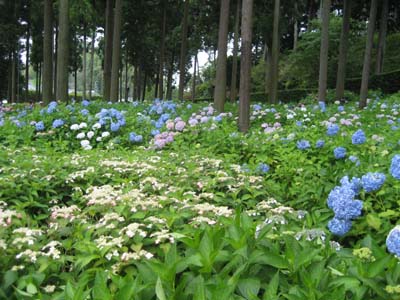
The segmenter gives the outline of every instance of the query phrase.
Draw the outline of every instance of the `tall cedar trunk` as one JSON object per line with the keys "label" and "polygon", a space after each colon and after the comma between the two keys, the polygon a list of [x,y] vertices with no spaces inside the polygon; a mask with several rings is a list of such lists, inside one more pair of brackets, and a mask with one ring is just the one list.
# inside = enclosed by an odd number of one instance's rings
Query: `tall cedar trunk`
{"label": "tall cedar trunk", "polygon": [[57,87],[56,100],[66,102],[68,101],[68,67],[69,47],[68,49],[69,41],[69,9],[68,0],[59,0],[59,30],[58,39],[57,62]]}
{"label": "tall cedar trunk", "polygon": [[237,95],[237,77],[238,55],[238,48],[239,30],[240,12],[241,0],[237,0],[236,7],[235,23],[234,28],[234,35],[232,59],[232,68],[231,81],[230,100],[232,103],[236,101]]}
{"label": "tall cedar trunk", "polygon": [[264,58],[265,62],[265,93],[267,96],[270,92],[271,84],[271,73],[272,75],[271,67],[271,63],[272,57],[271,50],[268,46],[267,42],[265,42],[265,54]]}
{"label": "tall cedar trunk", "polygon": [[53,0],[44,0],[44,27],[43,50],[43,100],[46,105],[53,100]]}
{"label": "tall cedar trunk", "polygon": [[154,76],[156,76],[155,79],[155,83],[154,94],[154,98],[156,99],[158,98],[158,94],[159,80],[159,73],[158,73]]}
{"label": "tall cedar trunk", "polygon": [[123,89],[122,91],[123,87],[123,66],[122,66],[119,71],[119,90],[118,101],[122,101],[123,97]]}
{"label": "tall cedar trunk", "polygon": [[128,48],[129,47],[125,46],[126,47],[125,56],[125,89],[125,100],[127,103],[129,95],[128,80],[128,68],[129,70],[128,61]]}
{"label": "tall cedar trunk", "polygon": [[327,79],[328,57],[329,35],[329,14],[330,10],[331,2],[330,0],[323,0],[322,13],[321,12],[322,18],[321,45],[320,48],[320,60],[319,77],[318,100],[324,102],[326,101],[327,87]]}
{"label": "tall cedar trunk", "polygon": [[42,101],[43,97],[42,99],[42,88],[41,90],[42,84],[42,64],[40,61],[38,71],[38,101]]}
{"label": "tall cedar trunk", "polygon": [[168,100],[172,100],[172,85],[173,75],[173,71],[175,56],[175,51],[174,49],[171,55],[171,58],[168,71],[167,82],[167,86],[166,99]]}
{"label": "tall cedar trunk", "polygon": [[56,96],[57,92],[57,60],[58,42],[58,22],[56,19],[55,24],[55,35],[54,44],[53,63],[54,67],[53,72],[54,76],[53,77],[54,84],[53,82],[53,96]]}
{"label": "tall cedar trunk", "polygon": [[74,98],[76,102],[78,100],[77,95],[77,88],[78,90],[77,84],[78,86],[77,79],[77,67],[74,71]]}
{"label": "tall cedar trunk", "polygon": [[110,100],[111,75],[112,69],[112,61],[113,39],[113,12],[114,0],[106,0],[106,10],[105,14],[106,14],[105,18],[106,22],[105,27],[105,39],[104,62],[104,67],[103,71],[104,83],[103,96],[106,101]]}
{"label": "tall cedar trunk", "polygon": [[165,45],[166,24],[166,4],[164,0],[163,2],[163,11],[162,28],[162,32],[160,46],[159,67],[159,90],[158,95],[161,100],[164,98],[164,85],[163,87],[164,79],[164,63],[165,57],[164,59]]}
{"label": "tall cedar trunk", "polygon": [[187,46],[187,42],[188,22],[189,0],[185,0],[184,9],[184,13],[182,22],[181,43],[180,57],[179,78],[179,87],[178,98],[179,100],[183,100],[184,87],[185,83],[185,70]]}
{"label": "tall cedar trunk", "polygon": [[298,10],[297,1],[295,1],[294,4],[294,14],[295,14],[294,18],[293,35],[293,50],[296,51],[298,42],[298,25],[297,16]]}
{"label": "tall cedar trunk", "polygon": [[138,92],[138,64],[136,63],[134,67],[134,72],[133,79],[134,85],[133,90],[133,97],[135,101],[141,100]]}
{"label": "tall cedar trunk", "polygon": [[339,56],[338,61],[338,67],[336,81],[336,100],[340,100],[344,98],[345,79],[346,71],[347,50],[348,46],[348,38],[350,25],[351,7],[351,0],[344,0],[344,2],[342,28],[340,40]]}
{"label": "tall cedar trunk", "polygon": [[29,94],[29,67],[30,49],[30,21],[28,18],[27,31],[26,48],[26,52],[25,71],[25,102],[28,102]]}
{"label": "tall cedar trunk", "polygon": [[194,66],[192,80],[192,94],[191,98],[193,102],[195,99],[196,93],[195,89],[196,91],[196,72],[197,64],[196,66],[197,62],[197,52],[194,58]]}
{"label": "tall cedar trunk", "polygon": [[17,58],[18,60],[17,52],[15,51],[13,51],[12,58],[11,69],[12,67],[11,76],[11,101],[12,103],[16,103],[16,89],[17,91],[16,82],[17,73],[16,70],[17,69],[16,62]]}
{"label": "tall cedar trunk", "polygon": [[83,70],[82,74],[83,78],[83,94],[82,92],[83,97],[82,100],[85,99],[86,99],[86,74],[87,58],[86,53],[87,55],[87,35],[86,30],[87,32],[87,27],[86,22],[84,22],[83,33],[83,64],[82,68]]}
{"label": "tall cedar trunk", "polygon": [[137,76],[137,85],[138,99],[140,99],[142,94],[142,66],[139,66]]}
{"label": "tall cedar trunk", "polygon": [[94,75],[94,63],[95,45],[95,41],[96,31],[97,30],[93,29],[91,40],[91,48],[90,63],[89,88],[89,100],[92,100],[92,95]]}
{"label": "tall cedar trunk", "polygon": [[240,79],[239,102],[239,130],[242,132],[247,132],[249,128],[250,116],[250,99],[251,77],[251,60],[252,38],[252,22],[253,0],[243,0],[242,7],[241,34],[242,43],[241,48],[241,62]]}
{"label": "tall cedar trunk", "polygon": [[114,23],[113,40],[112,63],[111,79],[110,96],[110,101],[114,102],[118,101],[118,84],[120,64],[120,54],[121,42],[120,38],[121,32],[121,28],[122,0],[116,0],[116,4],[114,14]]}
{"label": "tall cedar trunk", "polygon": [[379,74],[383,72],[383,65],[385,48],[386,40],[387,29],[388,11],[388,0],[383,0],[383,3],[381,16],[379,33],[379,37],[377,53],[375,71],[376,74]]}
{"label": "tall cedar trunk", "polygon": [[368,23],[367,36],[365,52],[364,59],[362,76],[360,94],[359,108],[361,109],[366,106],[366,101],[368,94],[368,85],[370,68],[371,58],[372,47],[373,45],[374,27],[376,19],[377,9],[377,0],[371,0],[371,5],[369,18]]}
{"label": "tall cedar trunk", "polygon": [[145,70],[144,75],[143,86],[143,90],[142,101],[146,100],[145,99],[147,84],[147,73]]}
{"label": "tall cedar trunk", "polygon": [[230,0],[221,0],[220,11],[219,25],[218,40],[218,53],[216,75],[214,95],[214,108],[219,112],[223,112],[226,98],[226,74],[227,52],[227,40],[228,36],[229,16],[229,5]]}
{"label": "tall cedar trunk", "polygon": [[278,67],[279,45],[279,24],[280,4],[280,0],[275,0],[274,11],[273,32],[272,51],[271,61],[270,86],[269,95],[270,99],[270,103],[277,103],[278,91]]}
{"label": "tall cedar trunk", "polygon": [[[39,91],[39,64],[36,64],[35,85],[35,98],[36,102],[38,102],[39,96],[38,97]],[[9,89],[9,94],[10,96],[11,89]],[[9,78],[11,79],[11,75]],[[10,81],[9,81],[10,83],[12,82]],[[11,68],[10,71],[11,73]]]}
{"label": "tall cedar trunk", "polygon": [[16,68],[16,101],[19,102],[20,102],[20,73],[19,56],[19,46],[17,43],[17,51]]}

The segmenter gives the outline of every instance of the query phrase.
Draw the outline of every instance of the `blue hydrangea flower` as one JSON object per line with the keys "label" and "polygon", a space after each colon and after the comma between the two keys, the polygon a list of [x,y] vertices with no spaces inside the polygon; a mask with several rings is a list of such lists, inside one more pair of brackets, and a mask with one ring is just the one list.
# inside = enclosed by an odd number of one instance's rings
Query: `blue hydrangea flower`
{"label": "blue hydrangea flower", "polygon": [[57,105],[57,102],[55,101],[53,101],[49,103],[47,109],[47,113],[49,114],[53,113],[56,109]]}
{"label": "blue hydrangea flower", "polygon": [[342,186],[346,186],[353,190],[356,195],[359,194],[360,191],[362,187],[361,179],[356,177],[353,177],[350,181],[348,176],[344,176],[340,181],[340,182]]}
{"label": "blue hydrangea flower", "polygon": [[364,130],[358,129],[352,136],[352,143],[356,145],[365,143],[366,141],[366,137],[364,132],[362,131]]}
{"label": "blue hydrangea flower", "polygon": [[82,102],[82,106],[86,107],[90,105],[90,101],[86,100],[83,100]]}
{"label": "blue hydrangea flower", "polygon": [[0,127],[4,125],[4,119],[0,119]]}
{"label": "blue hydrangea flower", "polygon": [[347,203],[353,201],[354,198],[356,194],[350,187],[351,186],[337,186],[328,194],[327,204],[329,208],[333,209],[337,206],[342,204],[340,203]]}
{"label": "blue hydrangea flower", "polygon": [[398,225],[394,227],[389,233],[386,240],[386,244],[389,252],[393,254],[398,257],[400,257],[400,225]]}
{"label": "blue hydrangea flower", "polygon": [[334,149],[334,155],[336,159],[341,159],[345,157],[346,155],[346,149],[343,147],[338,147]]}
{"label": "blue hydrangea flower", "polygon": [[309,148],[310,148],[310,144],[309,141],[303,139],[303,140],[298,141],[297,144],[297,148],[300,150],[305,150]]}
{"label": "blue hydrangea flower", "polygon": [[361,214],[363,206],[363,202],[359,200],[351,200],[353,201],[345,202],[337,202],[333,208],[334,209],[332,209],[335,214],[335,218],[340,219],[346,220],[350,220],[359,217]]}
{"label": "blue hydrangea flower", "polygon": [[111,123],[110,127],[111,131],[115,132],[119,130],[120,126],[120,124],[118,123]]}
{"label": "blue hydrangea flower", "polygon": [[222,120],[222,116],[220,115],[216,116],[212,119],[217,122],[223,121]]}
{"label": "blue hydrangea flower", "polygon": [[87,109],[83,109],[79,112],[83,115],[81,116],[85,116],[89,114],[89,111]]}
{"label": "blue hydrangea flower", "polygon": [[393,177],[399,180],[400,180],[400,155],[395,155],[392,159],[390,168],[390,172]]}
{"label": "blue hydrangea flower", "polygon": [[261,173],[266,173],[268,172],[270,168],[267,164],[263,163],[260,163],[257,167],[257,171],[259,171]]}
{"label": "blue hydrangea flower", "polygon": [[53,128],[57,128],[63,126],[65,122],[61,119],[57,119],[53,121],[52,126]]}
{"label": "blue hydrangea flower", "polygon": [[158,134],[160,134],[160,130],[156,129],[152,129],[154,130],[151,130],[151,135],[156,136]]}
{"label": "blue hydrangea flower", "polygon": [[338,111],[340,112],[344,111],[344,106],[340,105],[339,107],[338,105]]}
{"label": "blue hydrangea flower", "polygon": [[131,132],[129,136],[129,138],[130,142],[137,143],[138,143],[142,142],[143,138],[142,135],[137,135],[136,133],[132,132]]}
{"label": "blue hydrangea flower", "polygon": [[43,131],[45,128],[43,121],[40,121],[35,124],[36,131]]}
{"label": "blue hydrangea flower", "polygon": [[337,124],[333,124],[328,126],[326,134],[329,136],[331,136],[336,135],[339,131],[340,128],[339,127]]}
{"label": "blue hydrangea flower", "polygon": [[334,218],[328,222],[328,229],[334,234],[339,236],[343,236],[344,235],[351,229],[352,223],[350,220],[346,220]]}
{"label": "blue hydrangea flower", "polygon": [[365,175],[363,175],[361,179],[363,188],[366,192],[370,192],[374,191],[379,190],[385,181],[386,177],[383,173],[374,172],[376,173],[374,173],[370,172]]}
{"label": "blue hydrangea flower", "polygon": [[325,145],[325,141],[323,140],[318,140],[316,143],[316,148],[321,148]]}
{"label": "blue hydrangea flower", "polygon": [[349,155],[349,160],[354,163],[355,163],[357,167],[358,166],[360,165],[360,161],[358,157],[353,155],[351,155],[350,157]]}
{"label": "blue hydrangea flower", "polygon": [[296,126],[301,127],[303,124],[301,121],[296,121]]}
{"label": "blue hydrangea flower", "polygon": [[254,110],[257,111],[261,110],[262,109],[261,105],[257,104],[254,104],[253,107]]}

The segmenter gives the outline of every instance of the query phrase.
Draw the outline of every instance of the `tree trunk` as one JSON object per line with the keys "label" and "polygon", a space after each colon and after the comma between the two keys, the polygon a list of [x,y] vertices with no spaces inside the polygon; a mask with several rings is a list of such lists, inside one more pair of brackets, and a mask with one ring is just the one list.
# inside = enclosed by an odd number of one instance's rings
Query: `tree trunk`
{"label": "tree trunk", "polygon": [[56,100],[67,102],[68,100],[68,64],[69,50],[68,46],[69,42],[69,9],[68,0],[59,0],[59,30],[58,39],[57,62],[57,91]]}
{"label": "tree trunk", "polygon": [[348,37],[350,25],[351,7],[351,0],[344,0],[344,2],[342,28],[340,40],[339,54],[336,86],[336,99],[341,101],[344,97],[345,79],[346,71],[347,52],[348,44]]}
{"label": "tree trunk", "polygon": [[14,50],[12,54],[12,58],[11,69],[12,67],[11,76],[11,101],[12,103],[16,103],[16,79],[17,75],[16,68],[16,60],[18,59],[16,50],[15,52]]}
{"label": "tree trunk", "polygon": [[297,1],[295,1],[294,4],[294,14],[295,14],[294,18],[293,35],[293,51],[296,51],[298,42],[298,23],[297,18],[298,8]]}
{"label": "tree trunk", "polygon": [[[39,102],[39,64],[36,64],[35,85],[35,98],[36,102]],[[10,71],[11,73],[11,68]],[[11,75],[10,78],[11,80]],[[11,88],[10,91],[11,93]]]}
{"label": "tree trunk", "polygon": [[236,7],[235,23],[234,28],[234,35],[232,59],[232,68],[231,83],[230,100],[232,103],[236,101],[237,95],[237,77],[238,55],[238,48],[239,30],[240,12],[241,0],[237,0]]}
{"label": "tree trunk", "polygon": [[221,0],[220,9],[219,27],[218,40],[218,53],[216,74],[214,96],[214,108],[219,112],[223,112],[226,98],[226,73],[227,51],[227,44],[229,21],[229,5],[230,0]]}
{"label": "tree trunk", "polygon": [[104,67],[103,71],[104,81],[104,85],[103,96],[105,101],[109,101],[110,99],[111,76],[112,70],[112,61],[113,39],[113,14],[114,0],[107,0],[106,3],[105,22],[106,20],[105,27],[105,39],[104,62]]}
{"label": "tree trunk", "polygon": [[386,40],[387,29],[388,11],[388,0],[383,0],[383,3],[381,16],[379,33],[379,37],[377,53],[375,72],[377,74],[381,74],[383,71],[383,65],[385,48]]}
{"label": "tree trunk", "polygon": [[[140,99],[142,94],[142,66],[139,66],[137,76],[138,76],[137,81],[137,85],[138,99]],[[142,100],[143,102],[143,99]]]}
{"label": "tree trunk", "polygon": [[242,132],[247,132],[249,128],[250,118],[250,99],[251,77],[251,61],[252,39],[252,22],[253,0],[243,0],[242,7],[241,34],[242,43],[241,48],[241,69],[240,73],[239,108],[239,130]]}
{"label": "tree trunk", "polygon": [[124,47],[126,47],[125,56],[125,102],[128,102],[129,93],[128,82],[128,68],[129,70],[128,61],[128,55],[127,46]]}
{"label": "tree trunk", "polygon": [[331,2],[330,0],[323,0],[322,11],[321,13],[322,17],[321,43],[320,50],[320,59],[319,78],[318,101],[326,102],[327,86],[328,51],[329,43],[329,14],[330,10]]}
{"label": "tree trunk", "polygon": [[164,0],[163,2],[163,10],[162,29],[162,33],[160,45],[159,67],[159,90],[158,95],[161,100],[164,98],[164,85],[163,87],[164,79],[164,63],[165,57],[164,59],[165,45],[166,24],[166,4]]}
{"label": "tree trunk", "polygon": [[43,100],[42,93],[42,64],[40,61],[38,71],[38,100],[39,102]]}
{"label": "tree trunk", "polygon": [[136,101],[140,100],[140,96],[138,92],[138,64],[135,64],[134,69],[133,81],[134,81],[133,93],[133,97],[135,101]]}
{"label": "tree trunk", "polygon": [[94,75],[94,63],[95,45],[95,41],[96,31],[97,30],[93,29],[91,41],[91,50],[90,63],[89,88],[89,100],[92,100],[92,95]]}
{"label": "tree trunk", "polygon": [[184,87],[185,83],[185,70],[187,46],[187,42],[188,22],[189,0],[185,0],[184,9],[184,13],[182,22],[181,43],[180,59],[179,78],[179,87],[178,98],[179,100],[183,100]]}
{"label": "tree trunk", "polygon": [[87,51],[87,35],[86,30],[87,32],[87,27],[86,23],[84,23],[83,34],[84,34],[83,39],[83,67],[82,65],[83,73],[82,71],[83,79],[83,85],[82,100],[86,99],[86,71],[87,59],[86,55]]}
{"label": "tree trunk", "polygon": [[159,74],[158,72],[155,76],[155,82],[154,95],[154,99],[157,99],[158,98],[158,94],[159,80]]}
{"label": "tree trunk", "polygon": [[113,102],[118,101],[118,84],[120,64],[120,54],[121,42],[120,38],[121,32],[122,4],[122,0],[116,0],[116,3],[114,15],[114,23],[113,40],[112,63],[111,79],[110,96],[110,100]]}
{"label": "tree trunk", "polygon": [[75,69],[74,72],[74,97],[75,101],[78,101],[77,90],[78,89],[77,84],[78,86],[77,79],[77,69]]}
{"label": "tree trunk", "polygon": [[279,24],[280,4],[280,0],[275,0],[274,10],[273,33],[272,50],[271,57],[271,61],[270,68],[271,66],[270,80],[270,84],[269,93],[270,103],[274,104],[278,102],[277,100],[278,94],[277,95],[278,87],[278,67],[279,45]]}
{"label": "tree trunk", "polygon": [[30,50],[30,21],[28,18],[27,31],[26,48],[26,52],[25,71],[25,102],[28,102],[29,96],[29,68]]}
{"label": "tree trunk", "polygon": [[43,100],[46,105],[53,100],[53,0],[44,0],[44,28],[43,51]]}
{"label": "tree trunk", "polygon": [[146,100],[145,99],[147,84],[147,73],[145,70],[144,75],[143,84],[143,88],[142,101]]}
{"label": "tree trunk", "polygon": [[167,83],[167,88],[166,99],[168,100],[172,100],[172,89],[173,71],[175,55],[175,51],[173,51],[171,55],[171,59],[169,68],[168,72]]}
{"label": "tree trunk", "polygon": [[54,44],[53,63],[54,67],[53,74],[54,74],[53,79],[53,96],[56,96],[57,94],[57,60],[58,42],[58,23],[56,19],[55,24],[55,35]]}
{"label": "tree trunk", "polygon": [[118,101],[120,101],[121,102],[123,98],[123,67],[122,65],[119,71],[119,90]]}
{"label": "tree trunk", "polygon": [[197,59],[197,52],[194,58],[194,66],[192,80],[192,97],[191,97],[193,102],[194,102],[196,94],[196,75]]}
{"label": "tree trunk", "polygon": [[366,101],[368,94],[368,85],[370,68],[371,58],[372,47],[373,45],[374,27],[376,19],[377,9],[377,0],[371,0],[371,5],[369,19],[368,23],[367,38],[364,59],[362,76],[360,94],[359,108],[361,109],[366,106]]}

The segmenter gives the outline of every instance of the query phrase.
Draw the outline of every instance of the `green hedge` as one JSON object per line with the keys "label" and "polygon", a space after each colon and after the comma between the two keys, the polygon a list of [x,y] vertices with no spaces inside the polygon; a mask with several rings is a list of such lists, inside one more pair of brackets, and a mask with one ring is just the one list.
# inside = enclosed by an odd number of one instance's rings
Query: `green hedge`
{"label": "green hedge", "polygon": [[[385,94],[391,94],[400,91],[400,70],[397,70],[389,72],[376,75],[371,75],[369,82],[368,88],[375,90],[381,90]],[[346,89],[354,92],[359,93],[361,85],[361,78],[350,78],[346,80]]]}

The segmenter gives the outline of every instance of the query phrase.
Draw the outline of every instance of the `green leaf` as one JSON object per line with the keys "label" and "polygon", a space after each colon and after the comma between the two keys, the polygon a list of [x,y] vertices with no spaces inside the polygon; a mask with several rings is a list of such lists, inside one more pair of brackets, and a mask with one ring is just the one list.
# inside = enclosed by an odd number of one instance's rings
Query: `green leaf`
{"label": "green leaf", "polygon": [[205,289],[204,280],[202,276],[200,274],[196,279],[196,286],[194,296],[193,295],[193,300],[206,300]]}
{"label": "green leaf", "polygon": [[12,285],[18,278],[18,273],[16,271],[8,270],[4,275],[4,282],[3,286],[5,290],[6,289]]}
{"label": "green leaf", "polygon": [[390,256],[386,256],[373,262],[368,266],[367,276],[371,278],[373,278],[383,271],[384,271],[387,266],[389,261],[391,258]]}
{"label": "green leaf", "polygon": [[269,283],[263,296],[263,299],[266,300],[278,300],[278,296],[279,278],[279,270],[273,277]]}
{"label": "green leaf", "polygon": [[158,277],[156,285],[155,293],[156,292],[157,299],[162,300],[167,300],[164,290],[162,286],[162,283],[160,277]]}
{"label": "green leaf", "polygon": [[37,294],[38,291],[36,286],[32,283],[28,283],[27,287],[26,289],[28,293],[33,294]]}
{"label": "green leaf", "polygon": [[257,298],[258,293],[260,289],[260,283],[259,279],[253,278],[249,278],[247,279],[243,279],[239,280],[238,284],[238,288],[241,294],[247,299],[252,299]]}
{"label": "green leaf", "polygon": [[110,292],[107,285],[107,275],[105,272],[99,271],[96,274],[93,289],[93,299],[96,300],[105,300],[112,299]]}
{"label": "green leaf", "polygon": [[376,230],[379,230],[381,226],[382,223],[380,218],[375,215],[371,214],[368,214],[366,218],[367,224]]}
{"label": "green leaf", "polygon": [[273,253],[269,251],[254,251],[250,257],[249,262],[251,264],[258,264],[269,265],[274,267],[278,269],[285,269],[289,267],[289,264],[287,260],[279,255]]}

